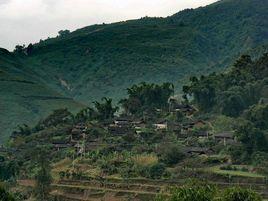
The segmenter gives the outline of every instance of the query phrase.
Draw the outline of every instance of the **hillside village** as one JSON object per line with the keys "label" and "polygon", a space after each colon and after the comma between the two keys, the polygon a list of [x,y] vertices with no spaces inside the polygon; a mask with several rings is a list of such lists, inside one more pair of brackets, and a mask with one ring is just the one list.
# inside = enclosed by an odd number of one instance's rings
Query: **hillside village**
{"label": "hillside village", "polygon": [[[97,126],[111,137],[122,137],[130,135],[135,136],[139,135],[144,131],[149,130],[156,135],[162,135],[164,136],[170,133],[174,134],[178,140],[185,141],[186,149],[184,149],[184,154],[213,154],[213,150],[198,146],[188,146],[188,138],[195,137],[201,140],[205,140],[212,139],[216,142],[225,146],[237,143],[233,133],[229,131],[218,133],[212,133],[212,129],[208,122],[201,120],[193,120],[193,116],[196,111],[193,107],[187,104],[177,104],[170,109],[165,115],[175,115],[178,113],[183,114],[186,118],[185,122],[167,120],[159,118],[150,121],[150,116],[136,119],[134,117],[125,115],[113,118],[109,121]],[[95,138],[90,135],[90,128],[95,127],[94,123],[79,122],[73,126],[69,134],[69,140],[57,141],[52,142],[54,149],[58,151],[71,147],[75,148],[77,155],[86,155],[86,153],[104,145],[109,146],[114,146],[114,144],[105,143],[103,138]],[[156,113],[161,113],[161,109],[156,109]],[[134,144],[129,143],[129,146],[134,146]]]}
{"label": "hillside village", "polygon": [[[206,179],[224,189],[241,182],[246,187],[254,185],[254,190],[264,197],[267,198],[267,169],[265,155],[267,151],[267,135],[266,130],[261,130],[257,128],[267,128],[267,105],[262,93],[255,101],[254,105],[245,110],[238,111],[237,102],[229,102],[227,106],[222,109],[222,114],[213,112],[212,107],[218,107],[217,103],[207,99],[207,91],[200,100],[189,101],[189,91],[194,94],[205,90],[199,89],[195,92],[195,87],[202,87],[204,82],[213,77],[211,84],[219,79],[217,74],[212,74],[207,77],[191,78],[191,82],[188,86],[184,86],[184,94],[182,98],[174,95],[174,87],[171,83],[155,84],[141,83],[128,88],[128,96],[119,102],[119,107],[109,98],[104,98],[100,101],[95,101],[92,106],[86,108],[74,115],[66,109],[56,110],[46,118],[42,120],[34,127],[23,125],[13,132],[9,142],[9,146],[0,148],[3,161],[8,158],[14,160],[12,164],[7,163],[7,167],[14,166],[7,175],[18,180],[21,187],[28,188],[33,185],[34,172],[38,170],[37,162],[39,157],[48,162],[51,169],[55,190],[50,194],[63,199],[70,199],[85,197],[85,200],[97,192],[99,201],[108,195],[116,200],[120,200],[129,196],[138,200],[149,200],[148,195],[158,196],[159,194],[168,195],[171,187],[182,183],[186,184],[189,178]],[[242,73],[237,71],[241,63],[250,62],[250,65],[240,78],[244,80],[246,74],[258,65],[258,69],[264,73],[256,73],[258,89],[266,87],[266,80],[259,82],[267,74],[267,53],[262,58],[253,62],[249,61],[247,56],[242,56],[223,79],[228,79],[235,73]],[[68,194],[64,197],[68,188],[73,189]],[[81,181],[83,185],[84,190],[80,189]],[[261,69],[260,64],[266,67]],[[206,83],[205,88],[210,88]],[[20,169],[16,165],[20,164]]]}
{"label": "hillside village", "polygon": [[[139,19],[93,25],[72,31],[68,30],[60,30],[57,36],[26,45],[17,43],[13,52],[0,47],[0,201],[268,201],[268,11],[268,0],[219,0],[207,6],[194,9],[186,9],[167,17],[143,17]],[[37,24],[48,31],[52,24],[54,15],[64,23],[75,22],[86,23],[70,11],[80,8],[78,1],[58,2],[42,0],[38,2],[20,2],[16,9],[11,8],[20,1],[0,1],[0,11],[12,9],[9,17],[3,19],[15,24],[26,17],[28,25]],[[51,25],[47,26],[31,16],[30,11],[23,7],[43,5],[42,10],[30,9],[44,20],[47,11]],[[88,4],[90,8],[83,14],[98,19],[103,11],[99,10],[97,17],[90,11],[93,0]],[[25,37],[25,32],[15,30],[14,33],[4,33],[9,37]],[[113,7],[123,9],[130,1],[117,0]],[[19,29],[32,30],[29,37],[38,37],[35,33],[40,29],[30,29],[19,24]],[[100,8],[109,4],[97,1]],[[162,6],[165,10],[169,7],[168,0]],[[59,4],[64,8],[56,9]],[[132,6],[132,10],[140,7]],[[82,7],[87,5],[84,0]],[[53,3],[53,9],[48,9]],[[115,8],[109,7],[109,12]],[[77,6],[69,7],[72,3]],[[2,41],[8,43],[14,41]]]}

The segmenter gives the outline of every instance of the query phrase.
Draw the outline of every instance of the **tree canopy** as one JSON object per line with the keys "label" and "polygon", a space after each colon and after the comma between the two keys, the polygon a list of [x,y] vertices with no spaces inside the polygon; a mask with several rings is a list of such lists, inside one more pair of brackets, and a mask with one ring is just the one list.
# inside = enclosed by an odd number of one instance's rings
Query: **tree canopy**
{"label": "tree canopy", "polygon": [[127,89],[128,98],[122,99],[120,102],[126,113],[131,114],[136,114],[141,113],[144,111],[153,110],[157,108],[166,108],[168,104],[168,100],[170,97],[174,92],[174,87],[172,83],[163,83],[162,85],[154,84],[149,84],[144,82],[142,83],[137,85],[133,85],[133,86]]}

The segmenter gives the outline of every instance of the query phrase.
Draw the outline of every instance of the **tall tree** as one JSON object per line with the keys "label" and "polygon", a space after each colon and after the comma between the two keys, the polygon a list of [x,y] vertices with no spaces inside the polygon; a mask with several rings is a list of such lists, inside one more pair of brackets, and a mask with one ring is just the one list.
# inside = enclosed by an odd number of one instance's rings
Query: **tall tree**
{"label": "tall tree", "polygon": [[115,113],[118,109],[118,107],[114,107],[112,103],[112,99],[104,97],[103,99],[102,97],[102,102],[98,102],[98,101],[93,102],[94,105],[97,111],[97,118],[100,120],[105,120],[113,118]]}
{"label": "tall tree", "polygon": [[123,99],[119,102],[122,106],[124,109],[126,113],[134,114],[138,114],[144,111],[153,110],[157,108],[167,108],[168,104],[168,100],[170,96],[174,93],[174,88],[173,84],[169,83],[164,83],[161,85],[154,84],[150,84],[143,82],[138,85],[134,85],[131,87],[127,89],[128,97],[129,98]]}
{"label": "tall tree", "polygon": [[246,150],[250,156],[254,151],[267,151],[267,146],[268,144],[264,134],[261,129],[255,128],[253,123],[249,121],[241,119],[239,122],[239,123],[236,128],[235,134],[239,141],[245,146]]}
{"label": "tall tree", "polygon": [[39,168],[39,169],[36,176],[36,184],[35,188],[36,198],[40,201],[48,201],[50,190],[51,190],[50,186],[52,181],[51,170],[50,164],[48,158],[48,154],[42,149],[41,148],[37,157],[37,161]]}

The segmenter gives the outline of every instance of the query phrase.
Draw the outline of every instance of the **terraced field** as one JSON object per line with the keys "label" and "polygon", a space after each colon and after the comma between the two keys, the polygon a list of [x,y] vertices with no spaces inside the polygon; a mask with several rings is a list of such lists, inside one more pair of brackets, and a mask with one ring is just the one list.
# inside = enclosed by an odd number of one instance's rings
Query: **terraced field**
{"label": "terraced field", "polygon": [[[169,180],[149,180],[145,179],[124,181],[119,179],[118,180],[112,179],[106,179],[101,181],[99,180],[64,180],[53,183],[53,190],[51,193],[53,196],[58,197],[67,201],[71,200],[74,201],[96,201],[109,200],[120,201],[127,200],[148,201],[153,199],[157,194],[161,192],[168,195],[168,190],[170,187],[179,186],[185,183],[185,180],[167,181]],[[212,183],[216,185],[221,189],[232,186],[239,186],[243,187],[250,188],[261,194],[263,198],[268,199],[268,186],[265,181],[261,182],[253,183],[254,182],[243,183],[238,183],[216,182]],[[24,181],[26,180],[18,182],[24,186],[33,186],[34,182],[32,181]]]}

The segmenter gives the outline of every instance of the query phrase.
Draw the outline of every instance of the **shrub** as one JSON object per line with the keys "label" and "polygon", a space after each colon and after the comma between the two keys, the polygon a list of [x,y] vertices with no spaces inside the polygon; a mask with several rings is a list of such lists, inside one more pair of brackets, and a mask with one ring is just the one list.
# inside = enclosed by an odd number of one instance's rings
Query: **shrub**
{"label": "shrub", "polygon": [[118,171],[117,167],[113,164],[109,163],[104,163],[100,166],[104,173],[109,174],[107,175],[111,175],[117,173]]}
{"label": "shrub", "polygon": [[262,167],[267,166],[268,157],[268,153],[262,152],[254,152],[251,157],[252,164],[255,166],[257,166]]}
{"label": "shrub", "polygon": [[184,154],[181,151],[179,146],[174,144],[175,145],[165,146],[164,149],[161,151],[160,156],[161,154],[161,159],[164,163],[168,165],[172,165],[176,164],[184,158]]}
{"label": "shrub", "polygon": [[11,194],[7,192],[4,188],[0,187],[0,200],[3,201],[15,201],[15,200]]}
{"label": "shrub", "polygon": [[262,200],[260,196],[256,193],[253,191],[249,189],[245,189],[238,187],[235,187],[227,189],[224,192],[222,201],[260,201]]}
{"label": "shrub", "polygon": [[61,180],[64,179],[65,175],[65,172],[64,171],[60,171],[59,174]]}
{"label": "shrub", "polygon": [[216,193],[216,188],[213,186],[203,182],[197,182],[195,181],[181,187],[172,189],[171,194],[171,198],[170,196],[169,201],[211,201],[213,200]]}
{"label": "shrub", "polygon": [[158,195],[155,200],[156,201],[217,201],[260,201],[262,200],[260,196],[256,193],[253,191],[249,189],[244,189],[239,187],[235,187],[226,189],[223,193],[218,194],[217,192],[217,188],[215,186],[207,184],[208,183],[197,181],[193,181],[188,184],[181,187],[177,187],[172,189],[170,193],[170,196],[162,194]]}
{"label": "shrub", "polygon": [[69,171],[66,171],[66,178],[69,179],[71,175]]}
{"label": "shrub", "polygon": [[165,171],[165,165],[162,163],[158,163],[150,167],[149,172],[150,178],[155,179],[160,179],[164,173]]}
{"label": "shrub", "polygon": [[244,167],[243,168],[242,166],[241,171],[246,172],[250,171],[249,170],[248,168]]}
{"label": "shrub", "polygon": [[119,169],[119,171],[120,175],[124,178],[129,178],[138,176],[137,175],[137,170],[135,166],[131,165],[127,165],[126,167],[122,168]]}

